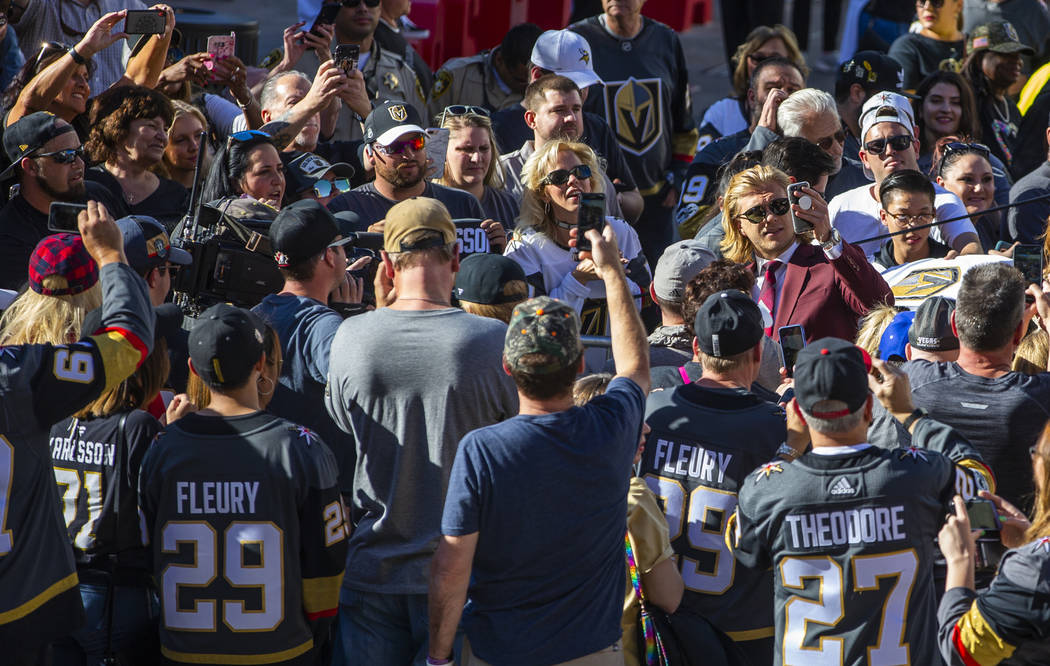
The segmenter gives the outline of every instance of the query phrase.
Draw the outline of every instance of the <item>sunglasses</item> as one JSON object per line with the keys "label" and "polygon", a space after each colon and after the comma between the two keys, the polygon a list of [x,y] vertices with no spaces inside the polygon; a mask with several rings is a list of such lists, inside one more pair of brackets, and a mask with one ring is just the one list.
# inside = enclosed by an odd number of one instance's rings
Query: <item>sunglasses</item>
{"label": "sunglasses", "polygon": [[583,180],[591,178],[592,174],[590,167],[586,165],[582,164],[576,166],[571,169],[559,169],[551,172],[541,181],[541,185],[552,184],[550,185],[561,186],[566,184],[571,176],[575,176],[579,180]]}
{"label": "sunglasses", "polygon": [[841,130],[840,130],[831,135],[821,138],[815,142],[818,147],[825,151],[830,150],[833,141],[839,144],[844,144],[845,140],[845,133]]}
{"label": "sunglasses", "polygon": [[342,178],[331,181],[325,179],[319,180],[314,183],[313,190],[316,196],[320,198],[324,198],[330,196],[336,191],[343,193],[349,192],[351,188],[349,179]]}
{"label": "sunglasses", "polygon": [[755,206],[748,210],[743,212],[739,216],[756,225],[763,223],[770,212],[776,216],[781,216],[787,214],[790,209],[790,202],[788,198],[778,198],[771,201],[768,208],[762,204]]}
{"label": "sunglasses", "polygon": [[51,159],[58,164],[66,164],[73,163],[78,157],[82,160],[86,159],[83,146],[56,151],[48,153],[39,153],[33,157],[46,157]]}
{"label": "sunglasses", "polygon": [[177,274],[180,266],[157,266],[158,273],[162,275],[166,273],[174,278]]}
{"label": "sunglasses", "polygon": [[[341,5],[343,7],[350,8],[354,8],[361,4],[362,0],[342,0]],[[380,5],[381,0],[363,0],[365,5],[370,8],[374,8]]]}
{"label": "sunglasses", "polygon": [[443,124],[446,117],[452,117],[468,115],[476,115],[488,118],[490,114],[489,110],[483,107],[468,105],[451,105],[445,107],[439,116],[439,124]]}
{"label": "sunglasses", "polygon": [[39,68],[42,61],[47,57],[57,52],[67,52],[71,47],[63,43],[55,41],[45,42],[38,54],[33,67],[34,72],[39,73]]}
{"label": "sunglasses", "polygon": [[931,213],[915,215],[897,214],[886,211],[887,215],[895,220],[898,225],[904,228],[910,228],[931,223],[934,219],[935,215]]}
{"label": "sunglasses", "polygon": [[379,152],[388,155],[399,154],[405,152],[406,148],[416,152],[424,149],[426,143],[426,139],[425,135],[421,134],[411,139],[400,141],[396,141],[386,146],[376,143],[374,148]]}
{"label": "sunglasses", "polygon": [[227,144],[228,148],[233,142],[242,143],[250,141],[254,139],[264,139],[272,141],[273,137],[268,133],[257,130],[246,130],[237,132],[230,135]]}
{"label": "sunglasses", "polygon": [[936,9],[940,9],[944,4],[945,0],[916,0],[916,6],[920,8],[927,4]]}
{"label": "sunglasses", "polygon": [[912,145],[914,138],[910,135],[897,135],[886,139],[875,139],[864,144],[864,149],[867,153],[875,155],[882,155],[886,149],[887,145],[894,150],[899,152],[905,150]]}
{"label": "sunglasses", "polygon": [[767,54],[759,52],[757,53],[753,53],[746,56],[756,64],[760,63],[764,61],[773,58],[780,56],[777,54]]}
{"label": "sunglasses", "polygon": [[980,154],[986,158],[990,156],[990,150],[986,145],[979,143],[952,142],[944,145],[944,153],[947,154],[953,152],[975,152]]}

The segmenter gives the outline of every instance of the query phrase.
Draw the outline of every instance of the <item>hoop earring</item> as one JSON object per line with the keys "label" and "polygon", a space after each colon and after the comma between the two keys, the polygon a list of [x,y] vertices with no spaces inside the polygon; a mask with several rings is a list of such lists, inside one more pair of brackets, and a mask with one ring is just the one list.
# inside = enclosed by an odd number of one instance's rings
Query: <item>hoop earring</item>
{"label": "hoop earring", "polygon": [[544,209],[545,215],[549,218],[553,216],[551,202],[547,199],[544,204]]}
{"label": "hoop earring", "polygon": [[257,380],[257,384],[265,380],[269,381],[271,383],[271,387],[269,391],[263,391],[257,385],[257,390],[260,396],[266,396],[271,395],[275,389],[275,384],[274,380],[261,375]]}

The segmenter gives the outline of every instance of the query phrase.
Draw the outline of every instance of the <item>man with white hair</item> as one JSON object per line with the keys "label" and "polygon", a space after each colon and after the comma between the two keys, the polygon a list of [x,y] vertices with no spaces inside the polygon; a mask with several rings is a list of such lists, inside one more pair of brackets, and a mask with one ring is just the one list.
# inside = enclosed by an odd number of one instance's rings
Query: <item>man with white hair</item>
{"label": "man with white hair", "polygon": [[[916,136],[916,125],[909,100],[901,95],[890,92],[880,92],[866,101],[861,112],[862,149],[859,154],[867,176],[869,172],[876,183],[863,185],[834,197],[828,206],[833,225],[847,242],[859,245],[868,257],[879,250],[879,241],[859,242],[886,233],[879,217],[878,187],[891,172],[903,169],[918,170],[917,159],[919,142]],[[960,254],[979,254],[982,250],[975,228],[968,218],[965,207],[956,195],[934,183],[936,216],[937,220],[959,219],[932,228],[931,238],[947,245]]]}

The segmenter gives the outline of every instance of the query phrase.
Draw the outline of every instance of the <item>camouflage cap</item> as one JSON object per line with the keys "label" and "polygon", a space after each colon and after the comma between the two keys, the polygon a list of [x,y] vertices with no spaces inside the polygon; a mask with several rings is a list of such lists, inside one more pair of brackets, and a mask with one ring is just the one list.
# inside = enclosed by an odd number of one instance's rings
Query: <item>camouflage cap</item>
{"label": "camouflage cap", "polygon": [[984,49],[999,53],[1019,53],[1030,56],[1034,55],[1034,49],[1022,43],[1014,26],[1009,21],[997,21],[975,27],[971,34],[969,52]]}
{"label": "camouflage cap", "polygon": [[[516,306],[512,314],[505,339],[504,354],[507,366],[512,369],[526,370],[531,374],[547,374],[559,371],[578,360],[582,351],[580,336],[580,322],[577,313],[568,305],[547,296],[539,296]],[[527,369],[518,365],[522,357],[536,353],[549,355],[558,360],[546,365],[530,365]]]}

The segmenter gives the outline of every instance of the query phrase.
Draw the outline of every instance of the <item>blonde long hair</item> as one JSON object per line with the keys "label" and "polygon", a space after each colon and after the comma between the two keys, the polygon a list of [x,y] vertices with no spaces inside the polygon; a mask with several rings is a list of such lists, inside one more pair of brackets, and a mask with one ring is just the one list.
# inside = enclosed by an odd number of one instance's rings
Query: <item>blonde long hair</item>
{"label": "blonde long hair", "polygon": [[[441,124],[442,128],[448,129],[453,133],[463,129],[478,128],[486,130],[490,144],[491,160],[485,176],[484,186],[496,189],[503,189],[505,185],[500,157],[500,152],[492,126],[491,118],[472,113],[462,115],[454,116],[445,114]],[[448,173],[448,167],[446,162],[445,173],[436,181],[442,185],[452,187],[444,175]]]}
{"label": "blonde long hair", "polygon": [[[85,291],[71,295],[42,295],[30,289],[19,295],[5,311],[0,319],[0,346],[49,343],[57,345],[73,343],[80,338],[84,315],[102,304],[101,286],[97,283]],[[65,278],[55,275],[43,279],[44,288],[60,288],[67,284]]]}
{"label": "blonde long hair", "polygon": [[746,264],[753,261],[753,245],[740,229],[737,217],[744,211],[739,210],[739,200],[743,197],[759,192],[766,192],[777,186],[785,191],[790,183],[789,177],[783,172],[775,168],[759,165],[742,171],[733,176],[723,198],[723,212],[722,225],[726,235],[720,245],[724,258],[737,263]]}
{"label": "blonde long hair", "polygon": [[1037,454],[1043,457],[1043,477],[1036,480],[1036,490],[1034,502],[1034,511],[1030,526],[1026,533],[1026,539],[1030,541],[1045,536],[1050,536],[1050,422],[1044,428],[1037,445]]}
{"label": "blonde long hair", "polygon": [[570,141],[554,140],[546,142],[543,147],[532,154],[522,167],[521,180],[523,189],[520,215],[517,222],[516,235],[527,227],[533,227],[539,232],[553,238],[556,230],[553,211],[547,204],[544,192],[543,180],[556,166],[558,155],[563,151],[573,152],[581,163],[586,165],[591,169],[592,175],[590,179],[591,192],[599,193],[604,191],[604,181],[598,158],[594,151],[585,144]]}

